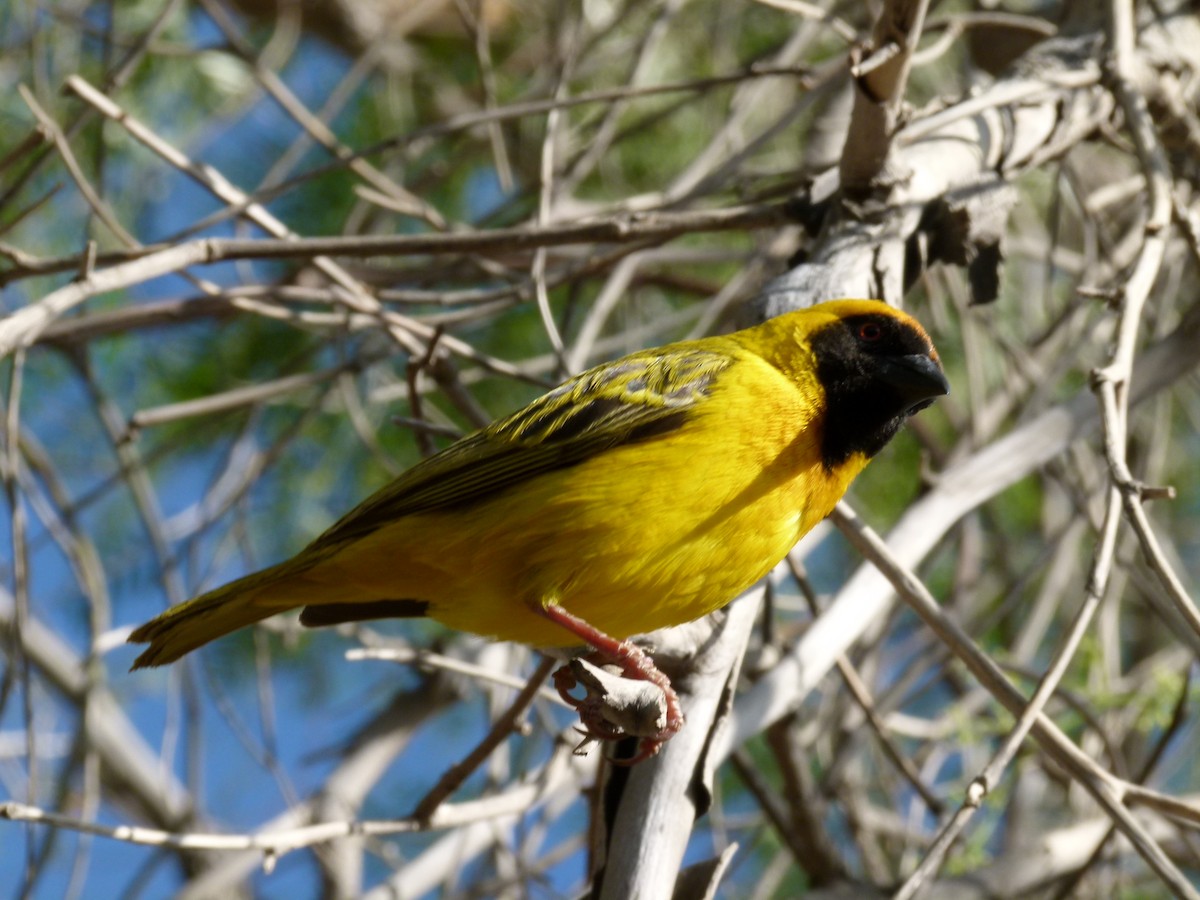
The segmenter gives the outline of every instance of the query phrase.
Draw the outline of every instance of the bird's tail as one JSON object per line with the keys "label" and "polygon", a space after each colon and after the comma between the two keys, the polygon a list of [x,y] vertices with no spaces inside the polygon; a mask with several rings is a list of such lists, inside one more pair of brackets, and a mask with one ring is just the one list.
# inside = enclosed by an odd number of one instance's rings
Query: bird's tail
{"label": "bird's tail", "polygon": [[130,643],[150,644],[133,663],[132,669],[164,665],[217,638],[275,614],[304,604],[315,586],[298,577],[308,568],[294,559],[244,577],[171,608],[134,630],[128,639]]}

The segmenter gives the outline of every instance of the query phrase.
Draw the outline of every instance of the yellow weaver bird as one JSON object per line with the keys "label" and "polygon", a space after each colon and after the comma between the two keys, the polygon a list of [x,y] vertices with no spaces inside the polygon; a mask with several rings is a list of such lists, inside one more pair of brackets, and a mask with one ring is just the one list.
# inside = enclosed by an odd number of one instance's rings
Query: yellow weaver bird
{"label": "yellow weaver bird", "polygon": [[[665,728],[642,744],[644,757],[683,725],[682,713],[668,680],[627,637],[696,619],[724,605],[767,573],[841,498],[854,478],[912,415],[949,390],[932,342],[915,319],[877,300],[838,300],[785,314],[747,330],[644,350],[585,371],[525,407],[420,462],[353,509],[296,556],[168,610],[131,633],[130,642],[149,644],[133,668],[166,664],[211,640],[277,613],[301,607],[300,622],[311,627],[378,618],[427,616],[455,629],[547,648],[588,644],[630,676],[658,683],[668,701]],[[611,738],[612,728],[583,716],[590,734]]]}

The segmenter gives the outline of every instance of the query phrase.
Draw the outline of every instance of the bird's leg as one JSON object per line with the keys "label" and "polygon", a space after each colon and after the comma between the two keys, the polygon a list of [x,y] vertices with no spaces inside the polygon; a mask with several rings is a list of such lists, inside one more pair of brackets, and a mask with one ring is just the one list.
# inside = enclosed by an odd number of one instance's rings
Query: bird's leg
{"label": "bird's leg", "polygon": [[[657,734],[641,738],[638,755],[630,763],[637,762],[654,755],[662,744],[681,729],[684,719],[678,697],[666,675],[659,670],[646,652],[629,641],[615,639],[554,603],[541,606],[542,613],[549,619],[567,630],[592,647],[603,661],[617,665],[626,678],[651,682],[663,692],[666,708],[665,724]],[[565,666],[554,673],[555,684],[561,696],[579,710],[588,737],[610,739],[616,736],[613,727],[587,706],[587,700],[577,700],[568,693],[575,685],[575,678]]]}

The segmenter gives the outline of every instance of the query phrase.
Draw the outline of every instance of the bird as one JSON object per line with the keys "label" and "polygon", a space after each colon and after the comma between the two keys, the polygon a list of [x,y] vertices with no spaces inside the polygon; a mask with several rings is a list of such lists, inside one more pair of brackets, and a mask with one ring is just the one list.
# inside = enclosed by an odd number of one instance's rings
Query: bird
{"label": "bird", "polygon": [[[147,645],[131,668],[162,666],[221,636],[281,612],[300,609],[299,622],[308,628],[384,618],[428,617],[454,629],[541,648],[587,647],[629,677],[650,681],[662,689],[666,708],[653,733],[642,737],[638,759],[652,754],[683,725],[682,709],[669,680],[629,637],[697,619],[723,606],[767,574],[809,530],[828,515],[854,479],[911,416],[950,390],[932,339],[913,317],[879,300],[842,299],[791,311],[738,331],[639,351],[584,371],[525,406],[415,464],[339,519],[295,556],[169,609],[131,632],[129,642]],[[565,699],[580,709],[585,739],[620,737],[620,732],[570,694],[571,676],[554,679]]]}

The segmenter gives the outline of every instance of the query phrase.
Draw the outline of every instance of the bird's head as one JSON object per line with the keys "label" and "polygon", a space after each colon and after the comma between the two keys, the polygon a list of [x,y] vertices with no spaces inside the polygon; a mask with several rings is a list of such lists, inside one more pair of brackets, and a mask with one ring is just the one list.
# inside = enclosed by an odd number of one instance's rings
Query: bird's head
{"label": "bird's head", "polygon": [[822,304],[812,309],[822,313],[822,320],[807,337],[816,363],[817,378],[826,393],[826,412],[823,433],[823,457],[830,468],[856,453],[872,457],[896,434],[906,418],[930,405],[936,398],[950,391],[932,340],[914,318],[879,301],[845,300]]}

